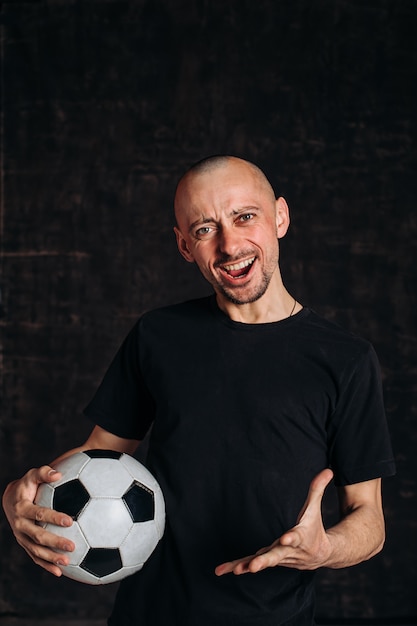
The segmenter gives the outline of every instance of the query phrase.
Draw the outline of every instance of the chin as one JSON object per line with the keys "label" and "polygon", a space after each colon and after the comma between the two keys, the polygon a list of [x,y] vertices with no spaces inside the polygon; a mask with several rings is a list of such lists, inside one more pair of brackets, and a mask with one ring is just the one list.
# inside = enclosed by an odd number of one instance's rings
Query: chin
{"label": "chin", "polygon": [[237,305],[241,305],[250,304],[255,302],[259,300],[265,293],[268,287],[269,283],[268,281],[265,285],[264,283],[254,290],[252,288],[251,290],[247,289],[246,292],[244,287],[241,288],[241,293],[238,287],[236,291],[222,287],[220,289],[220,294],[224,297],[230,302]]}

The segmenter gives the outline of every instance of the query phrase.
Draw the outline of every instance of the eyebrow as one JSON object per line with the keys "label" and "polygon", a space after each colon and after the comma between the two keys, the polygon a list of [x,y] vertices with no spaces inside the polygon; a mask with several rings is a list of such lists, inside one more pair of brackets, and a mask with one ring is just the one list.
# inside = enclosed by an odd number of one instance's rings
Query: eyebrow
{"label": "eyebrow", "polygon": [[[248,211],[259,211],[262,209],[258,206],[244,206],[237,209],[233,209],[226,217],[233,217],[244,213]],[[213,218],[208,217],[204,217],[195,221],[190,225],[189,230],[190,234],[196,226],[212,223],[217,221]]]}
{"label": "eyebrow", "polygon": [[213,218],[209,218],[208,217],[204,218],[201,218],[192,223],[189,228],[189,233],[191,233],[195,227],[201,225],[214,222],[215,221]]}

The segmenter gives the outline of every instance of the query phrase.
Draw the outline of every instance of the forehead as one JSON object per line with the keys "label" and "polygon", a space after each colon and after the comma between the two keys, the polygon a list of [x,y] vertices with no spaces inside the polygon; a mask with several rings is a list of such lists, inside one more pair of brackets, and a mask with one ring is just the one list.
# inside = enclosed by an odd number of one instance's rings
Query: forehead
{"label": "forehead", "polygon": [[175,200],[175,208],[177,220],[192,219],[199,215],[213,216],[223,212],[251,206],[262,206],[275,200],[272,189],[262,173],[257,171],[245,162],[232,163],[225,165],[219,166],[206,171],[188,175],[181,182],[178,188]]}

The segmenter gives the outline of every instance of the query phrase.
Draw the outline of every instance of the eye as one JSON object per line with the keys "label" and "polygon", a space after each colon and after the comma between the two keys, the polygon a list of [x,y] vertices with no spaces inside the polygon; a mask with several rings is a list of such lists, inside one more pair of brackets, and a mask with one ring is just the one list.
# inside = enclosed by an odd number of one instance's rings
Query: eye
{"label": "eye", "polygon": [[247,222],[251,221],[254,217],[254,213],[245,213],[239,216],[239,221],[244,223]]}
{"label": "eye", "polygon": [[204,226],[197,229],[194,234],[196,238],[202,238],[208,235],[212,232],[213,228],[209,226]]}

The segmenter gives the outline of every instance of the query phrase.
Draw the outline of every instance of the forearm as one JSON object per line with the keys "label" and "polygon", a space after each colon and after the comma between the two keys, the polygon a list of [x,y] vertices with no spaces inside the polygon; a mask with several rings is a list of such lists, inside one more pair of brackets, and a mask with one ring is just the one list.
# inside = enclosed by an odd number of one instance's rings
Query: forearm
{"label": "forearm", "polygon": [[136,440],[124,439],[110,433],[97,426],[96,426],[90,434],[85,443],[64,453],[54,460],[51,465],[53,466],[64,459],[76,453],[91,449],[109,449],[121,452],[125,452],[129,454],[133,454],[140,442]]}
{"label": "forearm", "polygon": [[330,548],[330,554],[323,566],[335,569],[347,567],[354,565],[371,558],[381,551],[385,540],[385,527],[382,512],[374,507],[364,504],[344,514],[339,523],[327,530],[326,534],[329,540]]}

